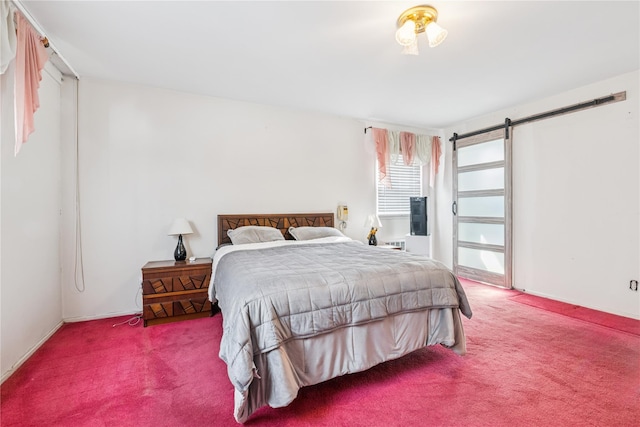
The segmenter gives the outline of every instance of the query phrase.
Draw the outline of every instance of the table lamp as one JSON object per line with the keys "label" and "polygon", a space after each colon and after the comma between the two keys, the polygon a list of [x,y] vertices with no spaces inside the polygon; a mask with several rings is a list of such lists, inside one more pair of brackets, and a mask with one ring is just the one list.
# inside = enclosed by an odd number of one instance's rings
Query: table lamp
{"label": "table lamp", "polygon": [[193,232],[187,220],[183,218],[176,218],[173,223],[168,234],[169,235],[178,235],[178,243],[176,248],[174,252],[174,257],[176,261],[183,261],[186,259],[187,255],[182,239],[182,235],[192,234]]}
{"label": "table lamp", "polygon": [[377,240],[376,235],[377,229],[383,226],[379,218],[376,214],[369,214],[365,222],[365,226],[370,227],[369,233],[367,237],[369,245],[377,245]]}

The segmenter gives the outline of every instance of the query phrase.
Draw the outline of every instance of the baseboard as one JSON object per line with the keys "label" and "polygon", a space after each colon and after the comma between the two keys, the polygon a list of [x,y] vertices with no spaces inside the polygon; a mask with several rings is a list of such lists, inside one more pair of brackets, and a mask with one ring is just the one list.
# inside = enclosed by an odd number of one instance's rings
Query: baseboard
{"label": "baseboard", "polygon": [[599,311],[610,314],[637,320],[640,320],[640,317],[638,313],[629,313],[617,310],[611,310],[603,307],[582,305],[574,301],[571,301],[560,298],[540,292],[525,290],[515,288],[513,289],[524,293],[568,304],[582,307],[593,310]]}
{"label": "baseboard", "polygon": [[104,319],[108,318],[126,316],[135,316],[140,315],[140,312],[133,312],[127,311],[129,312],[120,312],[91,316],[67,317],[62,320],[66,323],[71,323],[87,321]]}
{"label": "baseboard", "polygon": [[3,383],[7,379],[27,360],[59,329],[66,322],[60,321],[56,326],[39,341],[24,355],[6,372],[2,374],[0,384]]}

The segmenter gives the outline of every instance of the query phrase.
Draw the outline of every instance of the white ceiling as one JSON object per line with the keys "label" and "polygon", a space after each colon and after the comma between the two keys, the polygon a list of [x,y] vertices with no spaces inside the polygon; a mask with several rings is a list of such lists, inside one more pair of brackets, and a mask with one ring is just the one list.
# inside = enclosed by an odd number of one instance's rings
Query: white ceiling
{"label": "white ceiling", "polygon": [[423,34],[419,42],[420,56],[400,55],[401,48],[395,41],[396,20],[402,11],[423,2],[385,1],[21,1],[23,5],[79,75],[172,89],[187,92],[424,128],[441,128],[473,117],[565,91],[640,68],[640,1],[429,1],[439,12],[438,23],[450,32],[446,40],[437,48],[429,48]]}

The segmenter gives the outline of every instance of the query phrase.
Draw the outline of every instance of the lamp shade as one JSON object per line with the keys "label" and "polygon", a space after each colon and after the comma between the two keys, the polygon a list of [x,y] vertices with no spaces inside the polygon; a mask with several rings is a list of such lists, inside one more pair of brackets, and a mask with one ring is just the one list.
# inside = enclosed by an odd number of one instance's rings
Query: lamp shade
{"label": "lamp shade", "polygon": [[432,47],[438,46],[447,37],[448,31],[439,26],[437,23],[433,21],[427,25],[426,30],[427,37],[429,41],[429,46]]}
{"label": "lamp shade", "polygon": [[404,46],[408,46],[413,44],[417,40],[415,28],[416,29],[415,21],[411,20],[407,20],[396,32],[396,40],[400,45]]}
{"label": "lamp shade", "polygon": [[190,226],[188,221],[184,218],[177,218],[173,222],[169,231],[168,235],[183,235],[192,234],[193,232]]}
{"label": "lamp shade", "polygon": [[382,227],[382,224],[379,218],[376,214],[369,214],[365,222],[365,226],[373,228],[378,228]]}
{"label": "lamp shade", "polygon": [[417,38],[415,38],[412,44],[404,46],[402,52],[402,54],[407,55],[419,55],[419,52],[417,42]]}

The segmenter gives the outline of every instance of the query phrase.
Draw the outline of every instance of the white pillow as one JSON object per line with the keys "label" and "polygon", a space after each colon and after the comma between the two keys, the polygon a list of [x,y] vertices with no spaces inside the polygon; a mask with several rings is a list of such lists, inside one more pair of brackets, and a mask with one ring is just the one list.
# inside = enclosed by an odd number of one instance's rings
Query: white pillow
{"label": "white pillow", "polygon": [[260,226],[244,226],[234,229],[230,229],[226,232],[234,245],[251,243],[268,242],[281,240],[285,240],[285,239],[280,230],[274,227]]}
{"label": "white pillow", "polygon": [[333,236],[346,237],[338,229],[331,227],[320,227],[305,226],[301,227],[290,227],[288,231],[296,240],[309,240]]}

